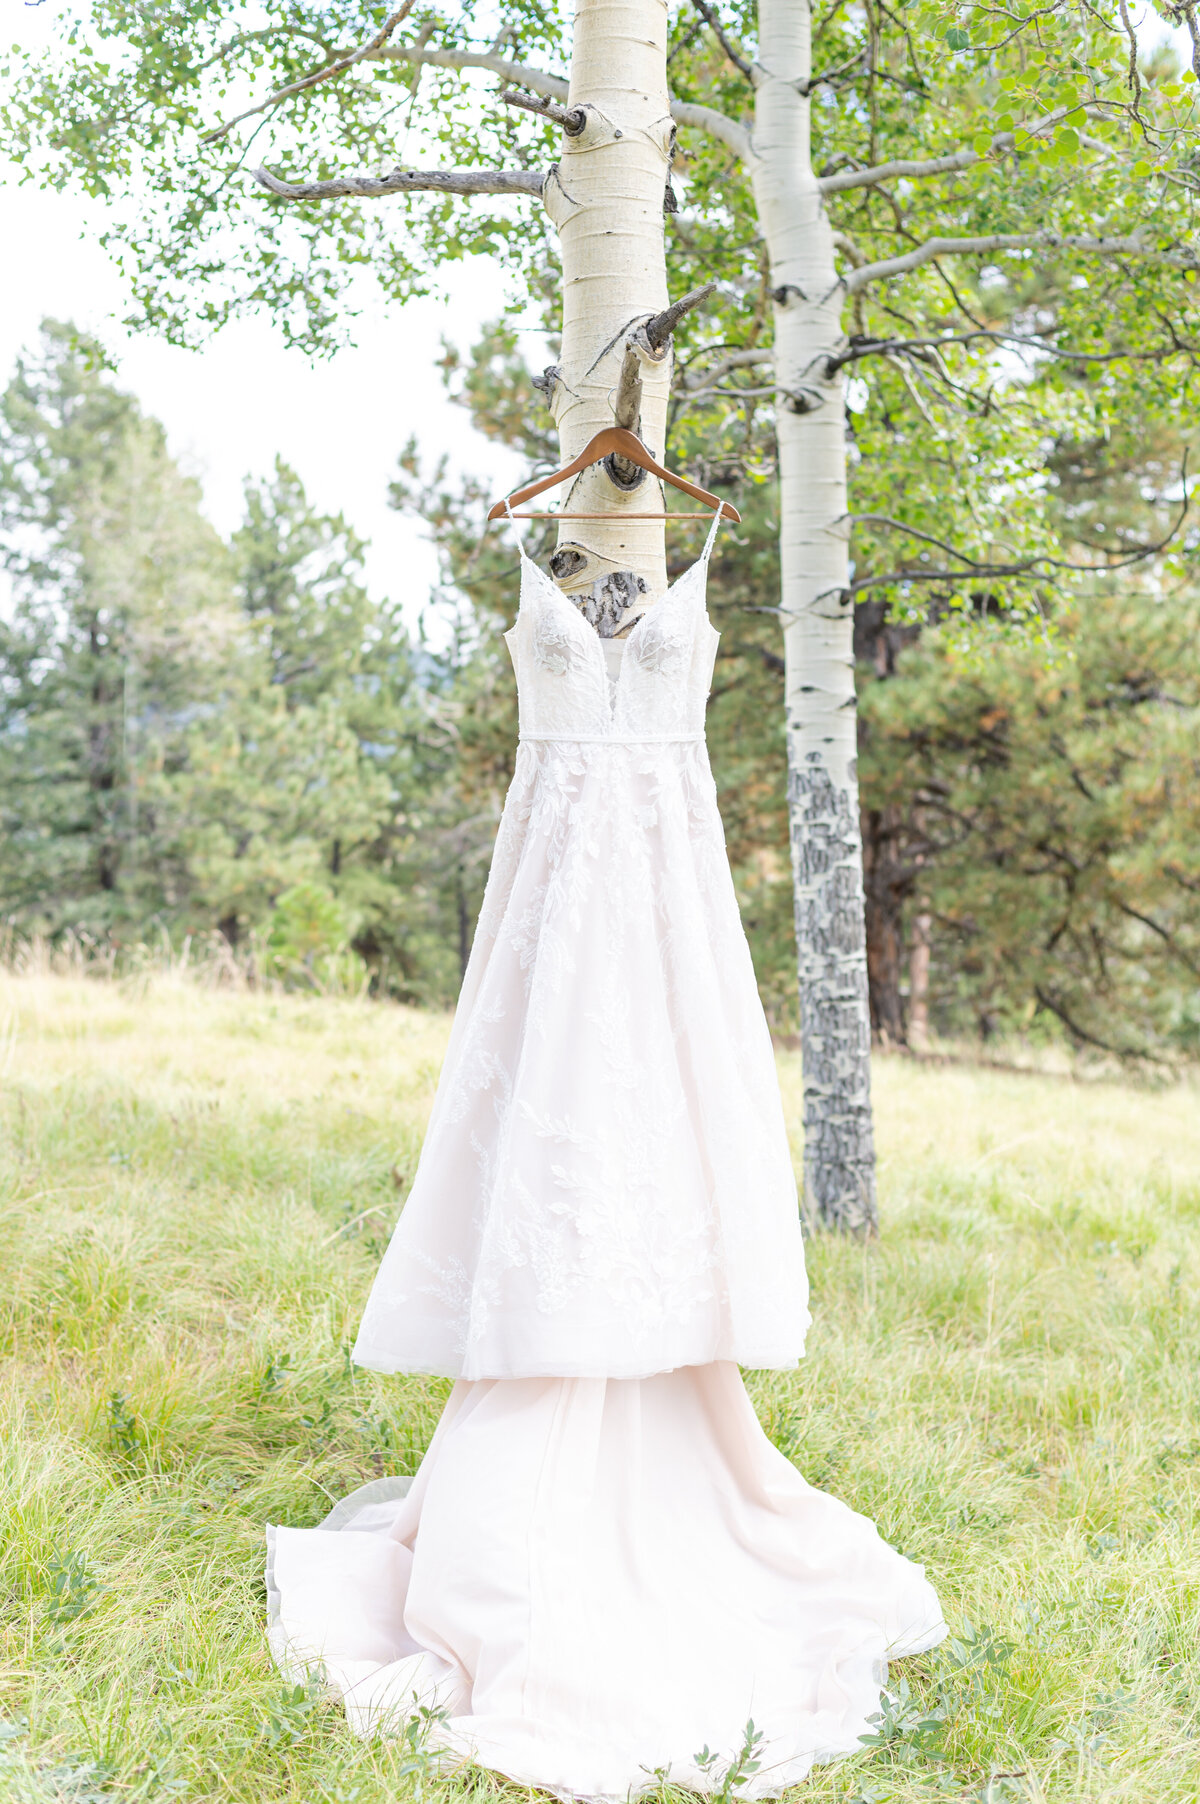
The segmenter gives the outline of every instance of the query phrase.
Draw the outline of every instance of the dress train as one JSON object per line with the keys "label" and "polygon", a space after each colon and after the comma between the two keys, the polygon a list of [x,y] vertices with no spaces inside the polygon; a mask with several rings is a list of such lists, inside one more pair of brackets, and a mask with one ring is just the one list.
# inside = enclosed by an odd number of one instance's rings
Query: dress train
{"label": "dress train", "polygon": [[358,1733],[395,1732],[419,1702],[436,1710],[430,1744],[560,1796],[621,1800],[662,1780],[707,1793],[718,1789],[753,1723],[760,1768],[737,1787],[743,1797],[771,1796],[805,1778],[814,1762],[855,1751],[877,1705],[888,1658],[933,1646],[947,1631],[924,1571],[887,1547],[869,1521],[806,1482],[763,1434],[735,1364],[722,1362],[641,1379],[555,1378],[459,1381],[414,1480],[379,1480],[348,1497],[318,1529],[269,1529],[270,1645],[287,1674],[323,1669]]}

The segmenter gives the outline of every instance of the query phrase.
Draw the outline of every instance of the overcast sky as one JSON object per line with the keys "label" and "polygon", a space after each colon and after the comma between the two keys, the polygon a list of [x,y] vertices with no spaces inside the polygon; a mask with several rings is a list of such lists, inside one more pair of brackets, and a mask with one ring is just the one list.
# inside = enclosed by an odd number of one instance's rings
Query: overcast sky
{"label": "overcast sky", "polygon": [[[354,325],[355,347],[316,364],[290,349],[266,320],[231,324],[198,351],[179,350],[148,334],[130,333],[119,322],[130,305],[120,276],[94,241],[101,203],[18,185],[18,171],[0,161],[0,242],[5,248],[6,277],[0,284],[0,380],[7,381],[19,349],[34,342],[42,317],[68,319],[99,337],[118,365],[119,378],[167,428],[172,451],[203,483],[208,515],[224,533],[238,523],[243,477],[268,473],[278,452],[293,465],[320,507],[341,511],[372,544],[368,569],[373,590],[420,606],[435,572],[435,560],[418,524],[388,509],[387,488],[400,447],[414,431],[430,458],[446,452],[456,468],[494,476],[498,494],[518,481],[523,469],[515,457],[473,432],[465,411],[448,401],[436,366],[443,334],[466,350],[484,322],[500,315],[505,296],[500,274],[483,258],[449,270],[448,294],[387,312],[378,302]],[[45,0],[35,8],[7,2],[2,27],[8,38],[31,44],[46,41],[62,0]],[[531,339],[535,364],[544,341]]]}
{"label": "overcast sky", "polygon": [[130,334],[119,322],[128,304],[120,278],[88,233],[90,202],[8,185],[0,195],[0,237],[21,267],[21,280],[0,287],[0,369],[7,380],[19,349],[34,342],[43,316],[67,319],[98,336],[117,363],[120,381],[165,425],[172,451],[203,483],[208,516],[225,533],[240,519],[243,477],[268,473],[278,452],[299,472],[314,502],[341,512],[372,542],[369,569],[373,589],[401,598],[402,587],[420,604],[434,572],[434,559],[417,523],[389,511],[385,495],[400,447],[414,431],[430,457],[446,451],[459,468],[494,474],[498,493],[520,477],[516,459],[473,432],[465,411],[448,401],[436,365],[443,333],[465,348],[503,303],[502,286],[484,263],[456,270],[448,299],[414,302],[388,317],[379,306],[356,325],[357,347],[315,364],[285,346],[266,320],[232,323],[197,351],[179,350],[148,334]]}
{"label": "overcast sky", "polygon": [[[0,377],[6,380],[20,347],[32,343],[44,315],[67,318],[99,337],[119,366],[120,379],[166,427],[173,452],[202,480],[209,516],[226,533],[240,517],[242,479],[267,473],[279,452],[296,468],[318,506],[343,512],[372,543],[368,572],[375,591],[420,607],[434,575],[434,558],[418,523],[390,512],[385,496],[398,451],[413,431],[430,457],[446,452],[456,468],[494,477],[498,493],[516,484],[522,471],[515,458],[473,432],[465,412],[447,400],[436,366],[443,334],[464,349],[502,308],[505,293],[499,273],[481,258],[448,271],[447,295],[388,312],[376,303],[355,325],[356,347],[316,365],[284,345],[267,320],[240,322],[221,331],[200,351],[178,350],[149,335],[128,333],[119,322],[128,304],[120,277],[91,236],[102,210],[99,203],[17,185],[17,171],[0,164],[0,241],[6,249],[6,278],[0,286]],[[3,30],[28,45],[46,41],[64,0],[43,0],[35,7],[7,1]],[[1184,55],[1186,33],[1170,34],[1149,8],[1138,9],[1143,42],[1174,34]],[[541,337],[531,340],[533,364],[543,363]]]}

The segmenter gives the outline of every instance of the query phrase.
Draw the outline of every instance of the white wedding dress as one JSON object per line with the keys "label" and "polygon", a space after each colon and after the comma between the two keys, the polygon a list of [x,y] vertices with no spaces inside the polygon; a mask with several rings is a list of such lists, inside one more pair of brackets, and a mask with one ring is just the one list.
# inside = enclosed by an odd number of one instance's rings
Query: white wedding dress
{"label": "white wedding dress", "polygon": [[797,1198],[770,1041],[736,904],[703,734],[716,641],[703,601],[716,520],[702,557],[619,643],[604,642],[522,551],[521,607],[508,640],[520,695],[520,744],[476,937],[417,1177],[368,1301],[353,1357],[374,1370],[442,1373],[458,1380],[416,1478],[378,1481],[350,1495],[318,1529],[268,1529],[270,1645],[285,1674],[322,1669],[361,1732],[393,1732],[420,1704],[434,1709],[430,1744],[565,1797],[622,1799],[661,1782],[719,1791],[753,1723],[756,1767],[736,1787],[746,1797],[773,1795],[806,1776],[813,1762],[854,1750],[877,1706],[889,1656],[931,1647],[946,1631],[923,1571],[888,1548],[868,1521],[807,1484],[760,1430],[736,1367],[794,1367],[809,1319]]}

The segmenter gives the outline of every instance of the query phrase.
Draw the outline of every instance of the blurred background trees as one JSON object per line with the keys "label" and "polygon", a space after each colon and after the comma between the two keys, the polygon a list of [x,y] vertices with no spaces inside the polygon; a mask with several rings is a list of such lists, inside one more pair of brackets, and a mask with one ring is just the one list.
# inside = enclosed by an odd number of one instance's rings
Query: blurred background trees
{"label": "blurred background trees", "polygon": [[[501,631],[511,622],[516,574],[512,549],[482,526],[491,492],[422,466],[418,444],[400,449],[392,502],[423,517],[439,549],[443,581],[418,618],[368,594],[353,527],[313,509],[287,466],[246,489],[244,521],[225,544],[203,518],[197,486],[172,463],[160,428],[121,387],[98,347],[66,326],[49,323],[0,403],[0,516],[12,600],[0,619],[0,917],[17,937],[78,935],[128,950],[156,937],[216,936],[252,969],[290,982],[448,1005],[461,982],[516,739],[515,693]],[[885,1043],[1032,1033],[1145,1061],[1181,1056],[1200,1048],[1200,595],[1186,523],[1162,554],[1125,569],[1077,574],[1115,550],[1164,538],[1179,515],[1185,429],[1148,391],[1128,419],[1080,437],[1081,393],[1113,382],[1110,365],[1034,375],[1074,387],[1068,429],[1044,443],[1035,478],[1050,542],[1073,580],[1030,587],[1027,606],[1001,606],[989,583],[962,577],[859,597],[860,754],[873,1023]],[[744,526],[725,535],[712,571],[710,610],[722,635],[709,711],[710,746],[739,896],[768,1016],[784,1038],[796,1030],[777,564],[778,525],[769,443],[743,439],[707,477],[736,489]],[[447,379],[482,431],[516,446],[531,466],[554,458],[547,422],[531,416],[516,334],[502,323],[465,358],[447,353]],[[852,423],[861,460],[887,421],[886,382]],[[680,568],[696,554],[686,529],[671,544]]]}

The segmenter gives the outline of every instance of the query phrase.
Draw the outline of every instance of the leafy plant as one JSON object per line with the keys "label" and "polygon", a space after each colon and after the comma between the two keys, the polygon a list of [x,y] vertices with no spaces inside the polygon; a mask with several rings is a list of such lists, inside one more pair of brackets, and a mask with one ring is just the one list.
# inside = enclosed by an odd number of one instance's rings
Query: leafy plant
{"label": "leafy plant", "polygon": [[867,1720],[876,1725],[872,1733],[860,1736],[860,1742],[867,1747],[940,1760],[948,1711],[941,1701],[931,1707],[914,1696],[906,1677],[901,1676],[895,1685],[884,1689],[881,1695],[881,1709]]}
{"label": "leafy plant", "polygon": [[937,1651],[933,1675],[934,1691],[931,1704],[915,1697],[905,1676],[882,1693],[881,1711],[868,1720],[877,1725],[873,1733],[859,1738],[865,1746],[890,1750],[900,1758],[940,1762],[946,1758],[946,1739],[953,1728],[988,1726],[1000,1715],[1002,1707],[993,1692],[993,1678],[1006,1670],[1014,1650],[1013,1644],[990,1628],[976,1629],[967,1622],[958,1636],[949,1638]]}
{"label": "leafy plant", "polygon": [[305,1681],[283,1687],[261,1712],[257,1737],[258,1743],[273,1751],[288,1749],[302,1743],[309,1731],[313,1715],[325,1696],[326,1688],[323,1675],[319,1671],[309,1675]]}
{"label": "leafy plant", "polygon": [[115,1389],[110,1396],[108,1406],[108,1439],[110,1450],[121,1463],[131,1466],[143,1459],[145,1449],[144,1435],[137,1417],[129,1407],[127,1399],[121,1391]]}
{"label": "leafy plant", "polygon": [[326,994],[358,993],[368,980],[365,962],[348,947],[352,930],[345,910],[333,893],[322,885],[306,881],[287,890],[279,898],[272,913],[268,937],[270,968],[287,982],[306,983]]}
{"label": "leafy plant", "polygon": [[414,1709],[405,1721],[396,1738],[399,1761],[394,1771],[397,1778],[412,1780],[415,1804],[422,1804],[430,1784],[439,1777],[441,1762],[439,1751],[431,1744],[435,1729],[449,1717],[447,1709],[420,1703],[415,1692],[413,1698]]}
{"label": "leafy plant", "polygon": [[[719,1804],[728,1804],[740,1795],[740,1790],[761,1768],[760,1756],[765,1738],[750,1719],[746,1724],[741,1746],[711,1791],[711,1796]],[[716,1782],[718,1756],[707,1748],[707,1743],[703,1750],[694,1756],[695,1764],[710,1779]]]}
{"label": "leafy plant", "polygon": [[56,1626],[76,1621],[88,1614],[99,1596],[106,1588],[91,1572],[84,1554],[76,1549],[53,1554],[46,1567],[49,1595],[45,1618]]}

